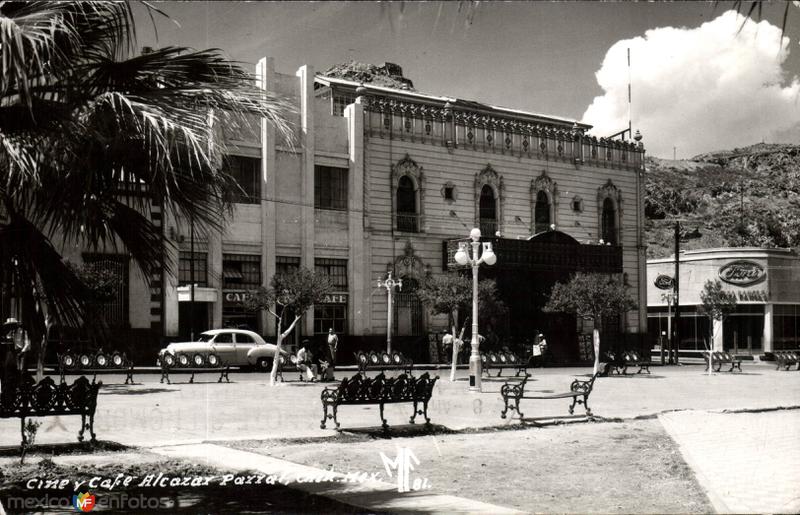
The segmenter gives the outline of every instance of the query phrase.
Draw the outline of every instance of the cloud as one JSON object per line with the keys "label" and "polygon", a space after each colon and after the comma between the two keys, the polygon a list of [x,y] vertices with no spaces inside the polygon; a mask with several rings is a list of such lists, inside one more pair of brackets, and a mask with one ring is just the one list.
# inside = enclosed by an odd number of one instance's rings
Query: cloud
{"label": "cloud", "polygon": [[781,29],[765,21],[757,23],[729,10],[717,18],[696,28],[663,27],[647,31],[644,36],[617,42],[608,51],[596,77],[605,94],[595,98],[583,115],[584,122],[594,125],[593,135],[608,136],[628,126],[628,83],[627,48],[631,51],[632,117],[634,130],[640,129],[648,152],[654,156],[671,157],[675,146],[679,157],[689,157],[705,152],[744,146],[763,141],[776,142],[795,133],[800,114],[800,77],[787,75],[782,67],[789,53],[789,38],[781,38]]}

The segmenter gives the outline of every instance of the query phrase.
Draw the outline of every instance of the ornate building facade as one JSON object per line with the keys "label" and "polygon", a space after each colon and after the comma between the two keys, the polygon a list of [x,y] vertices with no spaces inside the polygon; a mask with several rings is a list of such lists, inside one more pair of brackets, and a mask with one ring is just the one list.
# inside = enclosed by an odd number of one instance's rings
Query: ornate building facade
{"label": "ornate building facade", "polygon": [[[494,244],[498,259],[493,269],[481,270],[481,277],[494,277],[511,314],[495,328],[505,338],[531,337],[534,331],[544,331],[558,361],[571,362],[587,359],[578,342],[592,327],[570,317],[542,315],[540,308],[551,285],[577,271],[599,271],[622,276],[641,308],[606,326],[617,341],[636,340],[646,332],[646,278],[643,236],[643,147],[640,142],[592,137],[587,124],[464,100],[356,83],[315,74],[309,65],[290,75],[276,72],[271,58],[263,58],[257,67],[259,85],[292,99],[298,107],[294,142],[286,140],[265,123],[252,135],[227,135],[235,149],[227,166],[243,188],[234,205],[233,214],[223,231],[200,235],[186,220],[164,219],[164,233],[177,249],[168,257],[175,266],[165,272],[158,316],[161,335],[169,339],[187,337],[192,323],[196,331],[225,326],[248,326],[273,339],[276,327],[262,314],[247,313],[240,303],[248,290],[266,284],[274,274],[301,266],[329,274],[336,291],[304,318],[295,340],[336,330],[344,349],[381,348],[387,333],[387,291],[375,286],[390,271],[403,280],[403,289],[394,295],[393,338],[399,348],[413,355],[428,343],[427,334],[445,329],[446,319],[431,315],[414,292],[428,275],[445,273],[454,267],[452,256],[455,243],[477,226]],[[141,299],[131,298],[130,305],[141,305]]]}

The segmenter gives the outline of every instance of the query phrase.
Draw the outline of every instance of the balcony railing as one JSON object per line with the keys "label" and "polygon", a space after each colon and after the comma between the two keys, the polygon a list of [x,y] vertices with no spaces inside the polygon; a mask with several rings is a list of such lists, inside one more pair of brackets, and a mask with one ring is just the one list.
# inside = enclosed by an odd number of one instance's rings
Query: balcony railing
{"label": "balcony railing", "polygon": [[400,213],[396,215],[396,222],[397,230],[403,232],[408,232],[415,233],[419,232],[419,215],[413,214],[402,214]]}

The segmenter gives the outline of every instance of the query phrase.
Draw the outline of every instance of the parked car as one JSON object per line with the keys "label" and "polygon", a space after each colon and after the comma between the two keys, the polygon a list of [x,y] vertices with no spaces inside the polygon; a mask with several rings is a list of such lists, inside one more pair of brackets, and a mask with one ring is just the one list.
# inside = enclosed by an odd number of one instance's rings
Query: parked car
{"label": "parked car", "polygon": [[[171,366],[216,366],[221,364],[226,365],[252,367],[265,371],[271,370],[272,363],[277,349],[276,345],[267,342],[258,334],[252,331],[236,329],[216,329],[203,332],[193,342],[178,342],[169,344],[159,352],[158,364],[165,362]],[[288,354],[284,350],[281,354]]]}

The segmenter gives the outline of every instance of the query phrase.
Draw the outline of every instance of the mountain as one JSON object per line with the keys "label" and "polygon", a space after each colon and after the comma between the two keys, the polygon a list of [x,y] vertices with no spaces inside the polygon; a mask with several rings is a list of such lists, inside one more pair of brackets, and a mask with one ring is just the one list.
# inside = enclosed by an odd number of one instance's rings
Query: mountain
{"label": "mountain", "polygon": [[674,219],[681,219],[681,250],[722,247],[781,247],[798,249],[800,245],[800,145],[776,144],[758,144],[743,148],[702,154],[687,160],[670,160],[646,157],[646,197],[645,201],[647,258],[672,256],[674,247]]}

